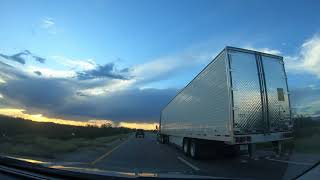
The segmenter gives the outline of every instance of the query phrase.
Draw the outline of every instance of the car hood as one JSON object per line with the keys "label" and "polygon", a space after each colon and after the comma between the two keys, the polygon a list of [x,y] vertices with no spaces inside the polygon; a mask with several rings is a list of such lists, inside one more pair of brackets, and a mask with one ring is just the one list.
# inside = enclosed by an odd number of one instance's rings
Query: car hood
{"label": "car hood", "polygon": [[[94,175],[114,177],[127,178],[150,178],[169,179],[173,178],[180,179],[234,179],[236,178],[221,177],[207,176],[191,174],[185,174],[176,172],[172,173],[166,173],[160,172],[162,173],[146,172],[130,172],[112,171],[101,169],[91,167],[88,165],[84,167],[77,167],[77,166],[86,164],[85,163],[71,162],[54,162],[44,161],[28,158],[24,158],[8,156],[0,156],[2,165],[5,161],[9,166],[21,167],[25,168],[27,166],[37,169],[42,168],[47,169],[51,171],[54,170],[58,170],[64,172],[72,173],[77,174],[89,174]],[[41,170],[43,173],[43,169]]]}

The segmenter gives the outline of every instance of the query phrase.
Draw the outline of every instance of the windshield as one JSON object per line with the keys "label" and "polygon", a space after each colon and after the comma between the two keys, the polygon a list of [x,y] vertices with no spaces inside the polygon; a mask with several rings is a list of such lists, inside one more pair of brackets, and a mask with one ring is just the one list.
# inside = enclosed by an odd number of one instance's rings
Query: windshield
{"label": "windshield", "polygon": [[1,0],[0,39],[0,155],[8,156],[43,164],[51,168],[67,167],[105,170],[128,173],[201,175],[219,177],[253,179],[291,179],[304,172],[320,160],[320,22],[319,2],[291,1],[280,3],[276,1],[134,1],[32,1]]}

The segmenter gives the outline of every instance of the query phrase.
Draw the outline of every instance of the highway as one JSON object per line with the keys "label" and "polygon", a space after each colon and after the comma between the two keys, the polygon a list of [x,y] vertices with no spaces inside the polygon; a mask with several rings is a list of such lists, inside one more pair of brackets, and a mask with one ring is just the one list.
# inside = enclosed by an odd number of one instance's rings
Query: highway
{"label": "highway", "polygon": [[[156,135],[151,133],[146,133],[145,138],[135,138],[133,134],[127,139],[119,141],[113,144],[113,146],[105,149],[104,152],[100,152],[86,157],[83,161],[86,160],[86,166],[93,168],[115,171],[142,173],[162,173],[185,174],[202,175],[218,177],[252,179],[291,179],[300,173],[311,167],[316,160],[312,156],[308,160],[297,157],[293,159],[293,155],[288,155],[284,157],[275,157],[265,154],[269,153],[261,153],[261,156],[252,159],[245,155],[240,157],[203,160],[193,160],[183,154],[182,151],[173,145],[163,144],[159,144],[156,140]],[[84,157],[83,154],[78,156]]]}

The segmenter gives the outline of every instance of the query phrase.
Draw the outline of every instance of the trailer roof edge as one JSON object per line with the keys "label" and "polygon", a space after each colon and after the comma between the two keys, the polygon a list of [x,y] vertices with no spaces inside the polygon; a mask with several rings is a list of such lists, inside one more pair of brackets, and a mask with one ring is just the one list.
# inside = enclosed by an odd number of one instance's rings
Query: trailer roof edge
{"label": "trailer roof edge", "polygon": [[248,53],[259,54],[271,57],[274,57],[278,59],[283,59],[283,56],[272,54],[259,51],[255,50],[249,49],[240,48],[231,46],[227,46],[226,45],[225,50],[229,50],[240,51]]}

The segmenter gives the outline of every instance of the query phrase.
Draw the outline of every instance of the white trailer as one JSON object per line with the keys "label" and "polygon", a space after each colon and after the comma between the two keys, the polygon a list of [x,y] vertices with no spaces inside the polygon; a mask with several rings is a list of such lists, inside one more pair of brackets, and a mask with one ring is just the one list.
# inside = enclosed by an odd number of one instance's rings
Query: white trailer
{"label": "white trailer", "polygon": [[291,138],[293,129],[293,124],[291,117],[289,94],[283,59],[281,56],[273,55],[255,51],[231,47],[226,47],[223,51],[216,56],[195,78],[172,99],[161,112],[159,127],[159,140],[163,143],[173,143],[181,147],[185,154],[197,159],[206,153],[217,153],[221,151],[225,152],[229,150],[232,152],[244,147],[249,147],[249,152],[255,143],[267,142],[271,142],[280,149],[280,141]]}

